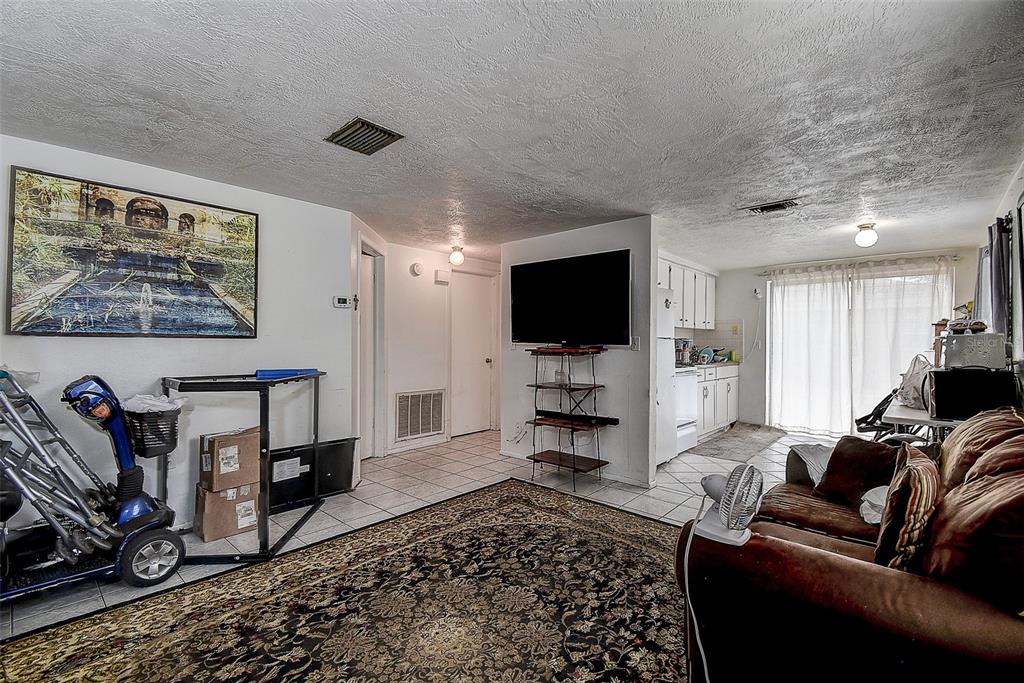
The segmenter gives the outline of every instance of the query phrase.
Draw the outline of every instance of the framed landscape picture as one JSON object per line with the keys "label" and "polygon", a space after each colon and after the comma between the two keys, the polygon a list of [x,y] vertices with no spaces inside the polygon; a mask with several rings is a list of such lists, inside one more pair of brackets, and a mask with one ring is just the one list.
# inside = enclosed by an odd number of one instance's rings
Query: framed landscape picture
{"label": "framed landscape picture", "polygon": [[29,335],[197,337],[255,338],[256,334],[258,215],[250,212],[12,166],[11,181],[8,268],[7,333]]}

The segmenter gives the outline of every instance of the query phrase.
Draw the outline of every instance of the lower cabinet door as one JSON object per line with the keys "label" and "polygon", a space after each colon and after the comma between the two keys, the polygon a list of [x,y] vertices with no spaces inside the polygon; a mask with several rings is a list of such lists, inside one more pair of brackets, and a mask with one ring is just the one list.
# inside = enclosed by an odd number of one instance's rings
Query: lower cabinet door
{"label": "lower cabinet door", "polygon": [[707,381],[699,384],[699,388],[701,396],[702,415],[701,416],[701,433],[705,433],[714,430],[717,424],[716,417],[716,381]]}
{"label": "lower cabinet door", "polygon": [[715,428],[725,426],[728,422],[728,379],[722,379],[715,382],[716,386],[715,411],[716,417]]}
{"label": "lower cabinet door", "polygon": [[731,424],[738,420],[738,378],[734,377],[725,379],[727,395],[727,422]]}

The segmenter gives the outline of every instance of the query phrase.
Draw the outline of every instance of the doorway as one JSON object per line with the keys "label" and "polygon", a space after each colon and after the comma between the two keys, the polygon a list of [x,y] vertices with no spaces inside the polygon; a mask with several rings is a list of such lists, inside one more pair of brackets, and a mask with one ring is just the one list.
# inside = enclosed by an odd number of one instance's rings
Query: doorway
{"label": "doorway", "polygon": [[452,370],[451,437],[490,429],[492,422],[494,355],[496,277],[456,271],[451,274],[450,286],[451,302],[451,366]]}
{"label": "doorway", "polygon": [[364,248],[359,255],[358,319],[359,323],[359,375],[358,379],[359,395],[359,460],[372,457],[377,453],[378,392],[383,388],[380,379],[383,374],[380,359],[380,304],[378,297],[383,257]]}

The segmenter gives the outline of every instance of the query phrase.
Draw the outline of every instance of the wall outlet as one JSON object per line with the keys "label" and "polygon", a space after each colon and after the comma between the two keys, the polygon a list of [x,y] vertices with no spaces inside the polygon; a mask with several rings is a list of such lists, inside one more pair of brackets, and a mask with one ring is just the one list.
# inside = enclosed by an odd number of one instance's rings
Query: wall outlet
{"label": "wall outlet", "polygon": [[640,351],[640,336],[634,336],[631,338],[630,351]]}

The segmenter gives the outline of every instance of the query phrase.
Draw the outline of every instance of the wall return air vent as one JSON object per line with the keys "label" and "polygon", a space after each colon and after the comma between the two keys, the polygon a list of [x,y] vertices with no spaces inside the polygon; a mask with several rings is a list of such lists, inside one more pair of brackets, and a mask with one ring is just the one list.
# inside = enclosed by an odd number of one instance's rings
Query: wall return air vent
{"label": "wall return air vent", "polygon": [[401,393],[396,395],[397,402],[396,409],[396,440],[402,440],[444,433],[444,393],[442,389],[424,392]]}
{"label": "wall return air vent", "polygon": [[796,197],[782,200],[745,207],[738,210],[744,211],[748,211],[755,214],[763,214],[789,210],[800,205]]}
{"label": "wall return air vent", "polygon": [[405,136],[358,117],[350,121],[332,134],[325,138],[326,141],[365,155],[371,155],[391,144],[403,138]]}

